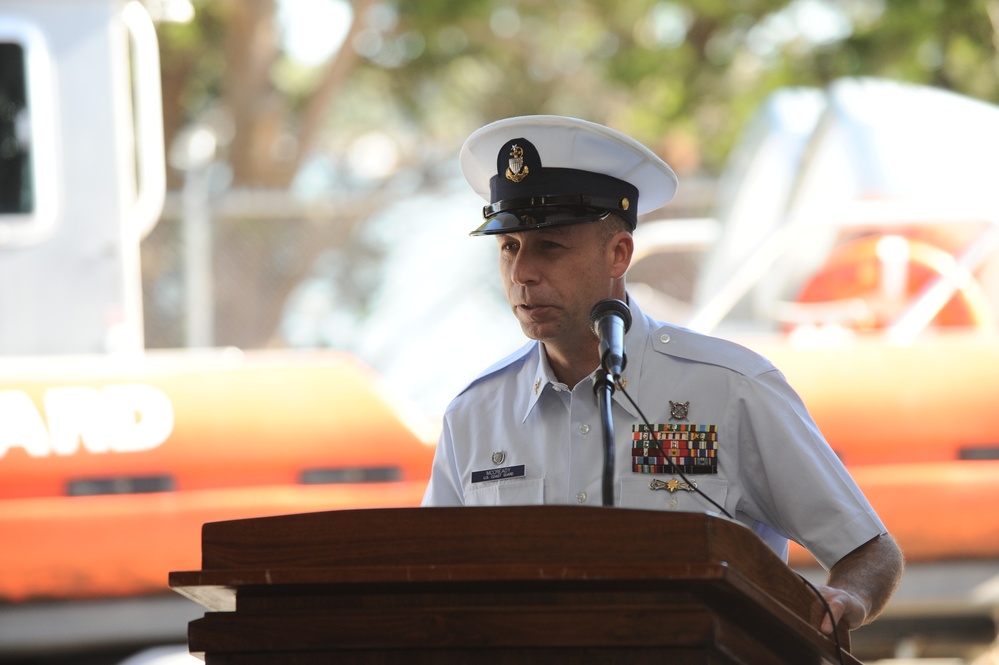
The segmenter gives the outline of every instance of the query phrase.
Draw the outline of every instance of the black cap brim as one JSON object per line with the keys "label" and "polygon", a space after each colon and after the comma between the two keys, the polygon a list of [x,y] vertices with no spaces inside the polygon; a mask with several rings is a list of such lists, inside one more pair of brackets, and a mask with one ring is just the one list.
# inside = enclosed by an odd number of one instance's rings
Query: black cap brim
{"label": "black cap brim", "polygon": [[473,236],[504,234],[560,226],[598,221],[606,218],[611,214],[608,210],[581,206],[546,206],[534,208],[524,208],[509,212],[500,212],[487,216],[485,223],[469,234]]}

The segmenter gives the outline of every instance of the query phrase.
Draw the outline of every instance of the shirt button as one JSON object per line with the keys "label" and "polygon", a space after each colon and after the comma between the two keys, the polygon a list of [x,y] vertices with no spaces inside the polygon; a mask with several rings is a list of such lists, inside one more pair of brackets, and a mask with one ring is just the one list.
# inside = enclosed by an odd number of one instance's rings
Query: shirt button
{"label": "shirt button", "polygon": [[585,492],[579,492],[576,496],[577,503],[582,504],[586,502],[587,498],[587,493]]}
{"label": "shirt button", "polygon": [[671,339],[669,334],[662,334],[660,338],[660,341],[665,344],[665,343],[669,343],[670,339]]}
{"label": "shirt button", "polygon": [[581,434],[586,435],[590,430],[590,426],[587,424],[581,424],[578,429]]}

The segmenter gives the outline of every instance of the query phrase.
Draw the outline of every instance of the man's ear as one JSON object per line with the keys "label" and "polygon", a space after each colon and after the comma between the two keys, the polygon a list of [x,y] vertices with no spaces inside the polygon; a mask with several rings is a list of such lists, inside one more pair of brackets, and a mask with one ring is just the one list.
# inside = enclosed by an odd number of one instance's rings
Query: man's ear
{"label": "man's ear", "polygon": [[610,276],[614,279],[621,278],[627,271],[630,265],[634,251],[634,241],[633,236],[629,232],[622,230],[617,233],[613,236],[608,244],[608,253],[610,254],[611,266],[611,272]]}

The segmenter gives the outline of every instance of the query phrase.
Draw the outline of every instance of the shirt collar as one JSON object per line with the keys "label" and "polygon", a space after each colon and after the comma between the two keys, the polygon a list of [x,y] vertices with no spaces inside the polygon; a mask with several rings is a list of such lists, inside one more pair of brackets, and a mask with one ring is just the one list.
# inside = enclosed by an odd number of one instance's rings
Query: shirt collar
{"label": "shirt collar", "polygon": [[[625,349],[628,362],[622,377],[626,388],[634,401],[639,402],[637,392],[649,328],[648,322],[635,301],[628,296],[627,301],[631,310],[633,322],[625,337]],[[532,378],[526,388],[530,391],[522,422],[525,422],[546,389],[569,391],[570,387],[556,379],[548,361],[543,344],[536,345],[536,368],[534,373],[527,372],[523,376]],[[614,392],[613,398],[626,412],[638,419],[639,414],[629,399],[619,389]],[[600,368],[596,368],[590,378],[596,375]]]}
{"label": "shirt collar", "polygon": [[[635,300],[628,295],[626,299],[632,315],[632,324],[625,336],[625,350],[627,361],[622,377],[626,391],[636,403],[640,403],[639,390],[641,376],[650,333],[650,323]],[[619,389],[614,392],[614,400],[635,418],[640,418],[639,413],[629,399]]]}
{"label": "shirt collar", "polygon": [[534,374],[525,373],[525,377],[532,377],[529,388],[530,392],[522,422],[525,422],[546,389],[550,387],[555,390],[570,390],[566,384],[557,381],[551,368],[543,344],[539,343],[536,346],[536,368]]}

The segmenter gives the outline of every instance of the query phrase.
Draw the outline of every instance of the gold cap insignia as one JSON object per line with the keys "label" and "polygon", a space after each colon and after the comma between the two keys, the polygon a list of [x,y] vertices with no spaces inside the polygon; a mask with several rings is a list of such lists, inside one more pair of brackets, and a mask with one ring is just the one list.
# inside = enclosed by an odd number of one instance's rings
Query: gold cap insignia
{"label": "gold cap insignia", "polygon": [[505,175],[507,179],[515,183],[519,183],[530,174],[529,168],[525,165],[523,160],[524,152],[520,146],[514,144],[511,148],[510,157]]}

